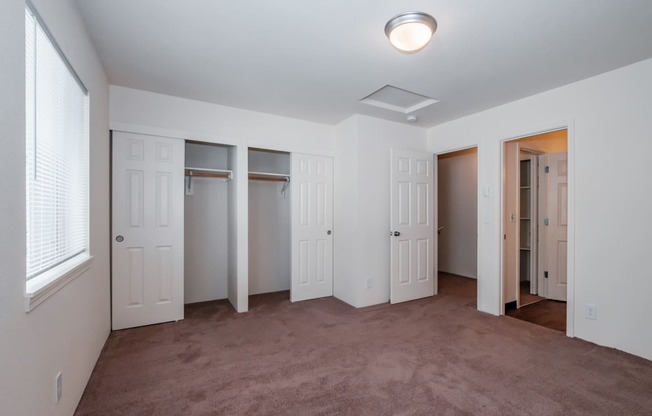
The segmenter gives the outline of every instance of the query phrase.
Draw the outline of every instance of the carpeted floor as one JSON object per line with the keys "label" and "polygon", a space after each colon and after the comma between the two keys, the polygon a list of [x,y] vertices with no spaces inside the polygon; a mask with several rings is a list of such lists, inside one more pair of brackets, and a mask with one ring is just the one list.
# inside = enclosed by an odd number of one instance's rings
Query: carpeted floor
{"label": "carpeted floor", "polygon": [[290,304],[287,292],[253,297],[247,314],[236,314],[224,300],[187,306],[185,321],[114,332],[109,337],[75,415],[449,415],[648,415],[652,413],[652,362],[628,354],[567,337],[558,332],[507,317],[497,317],[475,311],[470,298],[458,296],[468,279],[459,282],[441,281],[439,296],[397,305],[385,304],[357,310],[335,299],[327,298]]}

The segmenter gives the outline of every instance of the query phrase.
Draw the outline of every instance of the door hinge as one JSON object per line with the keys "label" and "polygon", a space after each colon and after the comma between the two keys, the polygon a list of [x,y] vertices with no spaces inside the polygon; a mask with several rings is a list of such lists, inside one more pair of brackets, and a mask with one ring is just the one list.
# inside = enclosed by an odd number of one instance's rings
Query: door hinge
{"label": "door hinge", "polygon": [[544,271],[544,278],[548,278],[548,271]]}
{"label": "door hinge", "polygon": [[549,173],[549,166],[545,166],[544,171],[545,173]]}
{"label": "door hinge", "polygon": [[549,224],[549,219],[547,218],[545,218],[543,222],[544,222],[544,225],[548,226]]}

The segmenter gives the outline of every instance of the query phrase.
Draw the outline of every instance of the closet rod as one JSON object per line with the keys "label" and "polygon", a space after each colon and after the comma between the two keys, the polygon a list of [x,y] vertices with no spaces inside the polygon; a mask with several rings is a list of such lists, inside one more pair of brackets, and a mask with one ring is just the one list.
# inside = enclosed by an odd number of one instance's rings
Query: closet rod
{"label": "closet rod", "polygon": [[249,179],[251,180],[266,181],[270,181],[289,182],[290,180],[289,175],[283,174],[279,174],[259,172],[249,172]]}
{"label": "closet rod", "polygon": [[201,168],[197,168],[185,167],[185,176],[194,177],[217,178],[232,179],[232,171],[228,170],[216,169]]}

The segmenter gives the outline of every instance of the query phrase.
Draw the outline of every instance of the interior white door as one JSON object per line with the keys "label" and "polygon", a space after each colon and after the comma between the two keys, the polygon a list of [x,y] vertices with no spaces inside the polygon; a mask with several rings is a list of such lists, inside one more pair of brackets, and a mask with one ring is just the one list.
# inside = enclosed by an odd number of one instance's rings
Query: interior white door
{"label": "interior white door", "polygon": [[543,278],[546,286],[545,297],[557,300],[566,301],[567,297],[567,227],[568,209],[567,184],[568,166],[566,153],[544,154],[542,158],[540,178],[544,178],[545,184],[545,198],[541,205],[543,213],[541,216],[543,224],[539,225],[543,232]]}
{"label": "interior white door", "polygon": [[117,132],[113,132],[112,191],[112,326],[114,330],[183,319],[184,296],[183,292],[184,202],[184,140]]}
{"label": "interior white door", "polygon": [[434,239],[433,208],[434,197],[433,192],[433,154],[396,149],[391,149],[391,221],[390,236],[391,240],[390,303],[398,303],[434,295],[433,268]]}
{"label": "interior white door", "polygon": [[291,237],[291,302],[329,296],[333,295],[333,160],[329,157],[293,153],[291,159],[291,222],[292,226]]}

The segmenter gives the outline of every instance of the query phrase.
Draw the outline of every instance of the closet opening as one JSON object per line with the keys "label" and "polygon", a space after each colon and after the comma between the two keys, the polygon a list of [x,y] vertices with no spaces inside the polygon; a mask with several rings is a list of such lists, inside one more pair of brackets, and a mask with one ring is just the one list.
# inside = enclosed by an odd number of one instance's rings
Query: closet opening
{"label": "closet opening", "polygon": [[229,298],[229,290],[236,287],[236,276],[235,272],[236,256],[235,233],[233,229],[235,222],[235,181],[233,181],[233,163],[235,159],[235,147],[201,142],[185,141],[184,196],[184,303],[187,304],[225,299]]}
{"label": "closet opening", "polygon": [[567,206],[568,158],[567,130],[563,129],[505,142],[504,144],[503,173],[504,200],[503,205],[503,299],[506,315],[561,331],[566,333],[567,269],[567,226],[568,210]]}
{"label": "closet opening", "polygon": [[477,308],[477,216],[478,194],[477,176],[478,152],[477,146],[443,154],[436,155],[436,180],[437,184],[435,206],[437,217],[437,241],[435,255],[437,268],[437,295],[450,297],[457,303]]}
{"label": "closet opening", "polygon": [[290,174],[291,160],[290,153],[256,148],[250,148],[248,152],[249,182],[248,192],[249,204],[249,269],[249,285],[250,307],[254,307],[264,297],[252,295],[272,294],[290,300],[291,283],[291,199]]}

